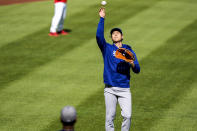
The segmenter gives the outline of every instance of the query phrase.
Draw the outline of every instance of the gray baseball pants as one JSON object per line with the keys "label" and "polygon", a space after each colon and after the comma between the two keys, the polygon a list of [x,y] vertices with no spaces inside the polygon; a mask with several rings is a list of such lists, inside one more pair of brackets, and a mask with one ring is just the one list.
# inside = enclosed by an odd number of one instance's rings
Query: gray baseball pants
{"label": "gray baseball pants", "polygon": [[121,114],[123,118],[122,127],[121,126],[121,131],[128,131],[130,130],[131,120],[132,107],[131,102],[131,95],[130,88],[126,88],[112,87],[106,87],[104,90],[105,102],[106,110],[106,114],[105,127],[106,131],[114,131],[114,123],[113,123],[116,113],[116,108],[117,102],[119,103],[121,110]]}

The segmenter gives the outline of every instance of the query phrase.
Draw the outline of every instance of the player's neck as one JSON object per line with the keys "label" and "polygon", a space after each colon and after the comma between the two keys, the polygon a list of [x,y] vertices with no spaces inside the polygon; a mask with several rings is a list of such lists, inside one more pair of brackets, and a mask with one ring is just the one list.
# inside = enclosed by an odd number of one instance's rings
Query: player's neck
{"label": "player's neck", "polygon": [[122,42],[118,42],[114,44],[119,48],[123,47],[122,46]]}

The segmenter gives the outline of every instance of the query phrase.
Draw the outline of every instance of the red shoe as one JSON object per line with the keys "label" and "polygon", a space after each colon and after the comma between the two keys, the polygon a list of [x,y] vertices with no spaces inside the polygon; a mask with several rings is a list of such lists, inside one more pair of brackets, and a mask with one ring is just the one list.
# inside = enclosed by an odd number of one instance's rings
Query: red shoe
{"label": "red shoe", "polygon": [[51,36],[55,36],[56,37],[60,35],[56,32],[53,33],[51,32],[47,35]]}
{"label": "red shoe", "polygon": [[68,35],[69,33],[63,30],[59,32],[61,35]]}

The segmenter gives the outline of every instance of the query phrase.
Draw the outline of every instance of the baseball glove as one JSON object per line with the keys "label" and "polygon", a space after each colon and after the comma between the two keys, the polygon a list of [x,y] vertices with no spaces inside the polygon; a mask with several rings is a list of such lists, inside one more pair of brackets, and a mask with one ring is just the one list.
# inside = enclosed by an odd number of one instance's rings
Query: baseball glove
{"label": "baseball glove", "polygon": [[135,57],[132,52],[127,49],[123,48],[120,48],[116,50],[115,55],[116,58],[121,59],[125,61],[130,63],[131,62],[135,60]]}

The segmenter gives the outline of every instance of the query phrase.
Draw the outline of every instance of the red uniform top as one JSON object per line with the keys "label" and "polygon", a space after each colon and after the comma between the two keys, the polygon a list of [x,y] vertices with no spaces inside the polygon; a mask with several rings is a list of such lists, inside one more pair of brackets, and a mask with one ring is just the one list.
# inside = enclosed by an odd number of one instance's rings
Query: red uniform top
{"label": "red uniform top", "polygon": [[68,1],[66,0],[54,0],[54,3],[61,2],[67,3],[66,2]]}

